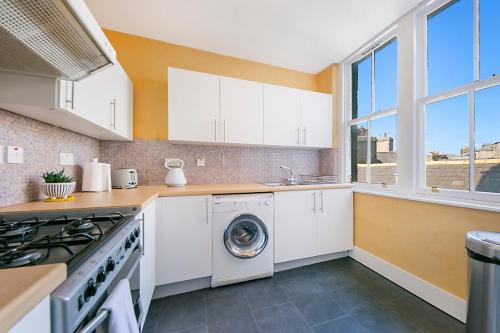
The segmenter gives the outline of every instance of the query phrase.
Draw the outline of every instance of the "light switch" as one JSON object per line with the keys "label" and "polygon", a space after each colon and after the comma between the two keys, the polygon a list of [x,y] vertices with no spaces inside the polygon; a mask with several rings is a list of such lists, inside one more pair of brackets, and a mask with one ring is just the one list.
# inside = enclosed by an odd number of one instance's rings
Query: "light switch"
{"label": "light switch", "polygon": [[23,149],[22,147],[14,146],[8,146],[7,149],[7,163],[16,164],[21,164],[24,162],[23,157]]}
{"label": "light switch", "polygon": [[2,164],[6,163],[6,146],[2,145],[0,145],[0,164]]}
{"label": "light switch", "polygon": [[74,164],[74,155],[71,153],[65,153],[61,152],[60,155],[60,165],[63,166],[73,166]]}
{"label": "light switch", "polygon": [[203,158],[197,158],[196,161],[198,167],[204,167],[205,165],[205,159]]}

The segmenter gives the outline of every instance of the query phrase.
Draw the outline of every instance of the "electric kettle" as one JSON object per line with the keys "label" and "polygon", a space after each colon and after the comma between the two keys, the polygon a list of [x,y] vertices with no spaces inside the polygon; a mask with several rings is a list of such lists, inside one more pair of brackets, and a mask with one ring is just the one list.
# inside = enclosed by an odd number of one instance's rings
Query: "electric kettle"
{"label": "electric kettle", "polygon": [[185,186],[187,182],[184,173],[183,169],[184,165],[184,161],[180,159],[169,159],[165,158],[165,167],[169,170],[165,179],[166,186],[177,187]]}

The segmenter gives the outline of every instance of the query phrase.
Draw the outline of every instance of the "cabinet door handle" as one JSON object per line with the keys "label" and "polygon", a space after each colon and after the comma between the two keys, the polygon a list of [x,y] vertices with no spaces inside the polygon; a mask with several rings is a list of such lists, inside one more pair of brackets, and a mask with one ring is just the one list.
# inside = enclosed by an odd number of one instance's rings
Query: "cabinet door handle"
{"label": "cabinet door handle", "polygon": [[303,129],[303,133],[304,137],[303,144],[306,145],[307,143],[307,129],[305,126]]}
{"label": "cabinet door handle", "polygon": [[115,125],[116,117],[116,101],[114,98],[110,103],[110,129],[111,127],[114,131],[116,128],[116,123]]}
{"label": "cabinet door handle", "polygon": [[323,196],[323,192],[320,192],[320,203],[321,201],[320,210],[322,212],[324,212],[324,203]]}
{"label": "cabinet door handle", "polygon": [[296,132],[297,130],[297,142],[295,143],[300,144],[300,127],[297,127]]}
{"label": "cabinet door handle", "polygon": [[312,193],[313,199],[313,212],[316,213],[316,192],[314,192]]}
{"label": "cabinet door handle", "polygon": [[208,226],[209,222],[209,203],[208,196],[205,197],[206,201],[206,223]]}
{"label": "cabinet door handle", "polygon": [[75,81],[71,81],[71,109],[75,110]]}
{"label": "cabinet door handle", "polygon": [[223,140],[225,143],[226,139],[226,120],[223,120]]}
{"label": "cabinet door handle", "polygon": [[140,226],[141,230],[142,246],[142,256],[144,256],[146,251],[145,240],[145,215],[146,214],[142,213],[142,218],[140,219],[139,220],[141,227]]}
{"label": "cabinet door handle", "polygon": [[214,119],[214,141],[217,141],[217,119]]}

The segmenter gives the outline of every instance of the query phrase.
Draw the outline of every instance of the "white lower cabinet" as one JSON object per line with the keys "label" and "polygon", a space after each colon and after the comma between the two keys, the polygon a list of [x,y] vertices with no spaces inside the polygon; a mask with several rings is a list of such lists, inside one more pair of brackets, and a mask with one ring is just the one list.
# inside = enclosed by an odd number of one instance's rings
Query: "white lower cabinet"
{"label": "white lower cabinet", "polygon": [[51,333],[51,327],[50,300],[50,296],[47,296],[39,303],[19,321],[6,333],[26,333],[30,332],[45,333]]}
{"label": "white lower cabinet", "polygon": [[275,217],[275,223],[274,262],[278,263],[349,250],[353,248],[353,221],[352,198],[352,188],[345,189],[334,189],[315,191],[301,191],[279,192],[274,194]]}
{"label": "white lower cabinet", "polygon": [[186,196],[184,197],[167,197],[158,199],[158,219],[156,237],[156,284],[160,285],[211,276],[212,272],[212,196]]}
{"label": "white lower cabinet", "polygon": [[143,316],[141,325],[143,325],[148,312],[153,295],[156,283],[156,217],[157,213],[156,206],[156,201],[152,201],[142,212],[139,216],[141,223],[141,229],[143,252],[143,256],[140,263],[140,295],[143,307]]}

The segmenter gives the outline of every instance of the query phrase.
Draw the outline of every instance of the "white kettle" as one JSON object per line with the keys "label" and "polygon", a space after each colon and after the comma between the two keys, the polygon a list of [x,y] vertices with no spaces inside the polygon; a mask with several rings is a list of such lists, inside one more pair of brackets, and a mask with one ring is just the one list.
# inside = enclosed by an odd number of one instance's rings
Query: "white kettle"
{"label": "white kettle", "polygon": [[165,167],[169,170],[165,179],[166,186],[176,187],[180,187],[186,185],[187,181],[185,177],[183,169],[184,165],[184,161],[180,159],[169,159],[165,158]]}

